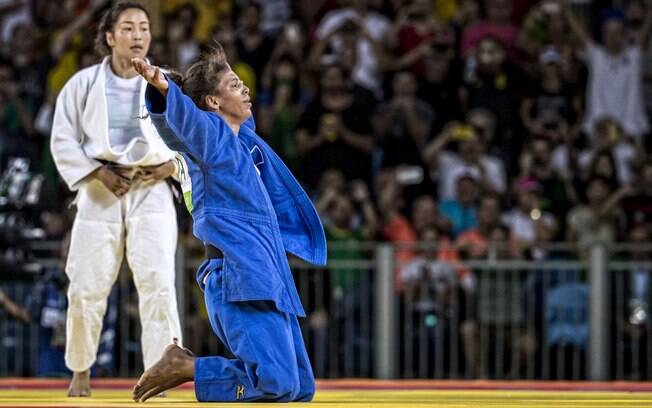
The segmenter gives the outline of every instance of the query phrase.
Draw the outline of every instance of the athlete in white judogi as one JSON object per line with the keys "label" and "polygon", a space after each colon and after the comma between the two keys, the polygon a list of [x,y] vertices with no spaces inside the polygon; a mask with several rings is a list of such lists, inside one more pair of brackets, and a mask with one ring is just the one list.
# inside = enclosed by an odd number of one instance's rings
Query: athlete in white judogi
{"label": "athlete in white judogi", "polygon": [[96,45],[106,51],[103,62],[80,71],[68,81],[57,99],[51,141],[51,150],[59,172],[71,190],[78,191],[76,200],[77,210],[66,269],[70,282],[68,297],[66,364],[74,373],[68,396],[90,396],[90,368],[95,361],[108,294],[117,277],[125,253],[134,278],[139,297],[139,308],[142,326],[142,346],[145,368],[153,365],[173,338],[181,337],[174,282],[174,258],[177,241],[177,228],[172,193],[165,179],[175,172],[174,154],[163,142],[149,119],[144,118],[144,92],[147,84],[132,67],[131,58],[146,56],[150,44],[149,17],[146,10],[138,3],[119,3],[106,12],[100,23]]}

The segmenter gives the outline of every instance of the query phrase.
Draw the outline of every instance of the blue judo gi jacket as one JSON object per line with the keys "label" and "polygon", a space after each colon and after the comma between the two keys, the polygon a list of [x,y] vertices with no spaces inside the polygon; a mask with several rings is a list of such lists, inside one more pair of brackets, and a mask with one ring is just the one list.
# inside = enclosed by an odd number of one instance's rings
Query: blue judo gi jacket
{"label": "blue judo gi jacket", "polygon": [[162,138],[169,148],[179,152],[180,178],[186,204],[194,220],[193,232],[197,238],[222,250],[224,254],[223,272],[223,288],[227,301],[272,300],[280,311],[300,316],[305,316],[293,279],[286,253],[290,252],[310,263],[321,265],[326,264],[326,240],[322,224],[312,203],[300,185],[279,157],[256,133],[253,118],[249,119],[241,126],[237,137],[218,114],[201,110],[179,88],[173,81],[169,80],[169,90],[165,99],[151,84],[146,89],[146,105],[152,120]]}

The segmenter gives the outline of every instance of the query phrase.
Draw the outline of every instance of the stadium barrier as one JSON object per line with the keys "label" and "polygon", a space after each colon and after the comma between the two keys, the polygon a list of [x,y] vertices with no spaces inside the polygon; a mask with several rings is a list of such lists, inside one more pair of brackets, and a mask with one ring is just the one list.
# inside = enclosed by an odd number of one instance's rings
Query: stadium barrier
{"label": "stadium barrier", "polygon": [[[302,320],[303,334],[317,378],[344,378],[357,377],[386,378],[578,380],[651,380],[652,325],[648,313],[651,295],[652,245],[617,245],[609,247],[597,244],[581,249],[573,244],[551,244],[534,246],[530,259],[501,259],[498,245],[488,259],[464,261],[434,255],[442,252],[425,244],[332,243],[328,267],[317,268],[291,258],[297,288],[309,317]],[[52,363],[44,360],[62,351],[61,318],[50,296],[50,302],[41,302],[40,312],[28,325],[0,310],[0,376],[28,376],[64,374],[60,371],[46,372]],[[97,375],[132,377],[142,372],[137,294],[125,265],[111,294],[98,360]],[[201,261],[201,252],[189,246],[180,246],[177,256],[177,289],[185,345],[199,355],[227,353],[208,325],[201,292],[194,280],[194,272]],[[3,273],[0,288],[20,306],[33,305],[35,288],[44,273]],[[32,262],[47,268],[57,268],[57,259],[47,255],[55,252],[58,243],[39,242],[40,255]]]}

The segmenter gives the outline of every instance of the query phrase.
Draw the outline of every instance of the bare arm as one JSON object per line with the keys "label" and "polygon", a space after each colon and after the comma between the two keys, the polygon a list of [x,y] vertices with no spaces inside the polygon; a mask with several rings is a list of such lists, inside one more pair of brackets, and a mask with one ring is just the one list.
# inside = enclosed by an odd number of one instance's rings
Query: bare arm
{"label": "bare arm", "polygon": [[563,12],[567,22],[570,28],[573,33],[578,39],[582,47],[586,47],[592,43],[592,39],[590,35],[583,24],[577,19],[566,3],[564,3],[563,8]]}
{"label": "bare arm", "polygon": [[373,239],[375,236],[378,229],[378,218],[374,207],[370,199],[368,189],[365,183],[361,180],[354,180],[351,185],[351,191],[352,197],[361,207],[364,220],[363,229],[363,235],[365,239]]}
{"label": "bare arm", "polygon": [[313,136],[305,129],[298,129],[295,134],[295,140],[297,151],[299,155],[304,155],[315,149],[324,143],[325,139],[319,134]]}
{"label": "bare arm", "polygon": [[20,306],[14,302],[0,289],[0,307],[4,308],[10,315],[19,320],[25,323],[29,323],[30,319],[29,314],[25,308]]}
{"label": "bare arm", "polygon": [[374,146],[374,141],[372,137],[368,135],[362,135],[357,133],[350,130],[343,125],[341,128],[341,137],[343,141],[355,148],[366,153],[371,154],[373,150]]}
{"label": "bare arm", "polygon": [[450,131],[453,126],[457,124],[456,122],[450,122],[442,131],[433,141],[426,145],[423,154],[423,158],[425,163],[432,168],[436,167],[438,162],[438,158],[439,154],[449,141],[451,136]]}
{"label": "bare arm", "polygon": [[58,59],[64,52],[71,38],[92,21],[94,14],[106,4],[109,0],[93,0],[87,9],[80,15],[62,31],[57,36],[50,46],[50,53],[54,59]]}
{"label": "bare arm", "polygon": [[624,198],[629,195],[633,193],[632,186],[626,185],[621,187],[607,198],[607,199],[603,204],[598,211],[598,217],[603,217],[608,215],[620,202]]}

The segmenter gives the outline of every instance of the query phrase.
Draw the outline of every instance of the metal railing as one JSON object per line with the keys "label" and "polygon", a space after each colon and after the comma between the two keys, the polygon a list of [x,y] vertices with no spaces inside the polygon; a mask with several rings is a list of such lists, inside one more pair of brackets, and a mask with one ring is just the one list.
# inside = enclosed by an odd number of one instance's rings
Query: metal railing
{"label": "metal railing", "polygon": [[[322,378],[342,377],[491,379],[650,380],[652,363],[652,323],[646,313],[651,300],[652,264],[644,255],[652,253],[652,246],[617,245],[609,248],[597,244],[576,257],[577,249],[572,243],[538,246],[548,255],[542,260],[491,259],[467,261],[444,261],[423,255],[432,247],[379,243],[330,244],[331,258],[326,268],[315,268],[292,258],[296,284],[308,316],[302,323],[304,337],[316,376]],[[106,334],[107,348],[114,358],[101,374],[115,376],[136,376],[142,372],[137,297],[128,269],[124,268],[118,280],[113,301],[118,316],[113,335]],[[201,261],[201,254],[192,255],[189,249],[179,248],[177,286],[185,346],[199,355],[225,354],[226,350],[212,332],[206,318],[202,295],[194,280],[194,272]],[[45,346],[42,319],[26,325],[0,311],[0,376],[33,376],[40,372],[40,356]],[[0,286],[17,304],[25,304],[37,275],[22,280],[0,282]],[[57,263],[47,258],[44,263],[53,266]]]}

